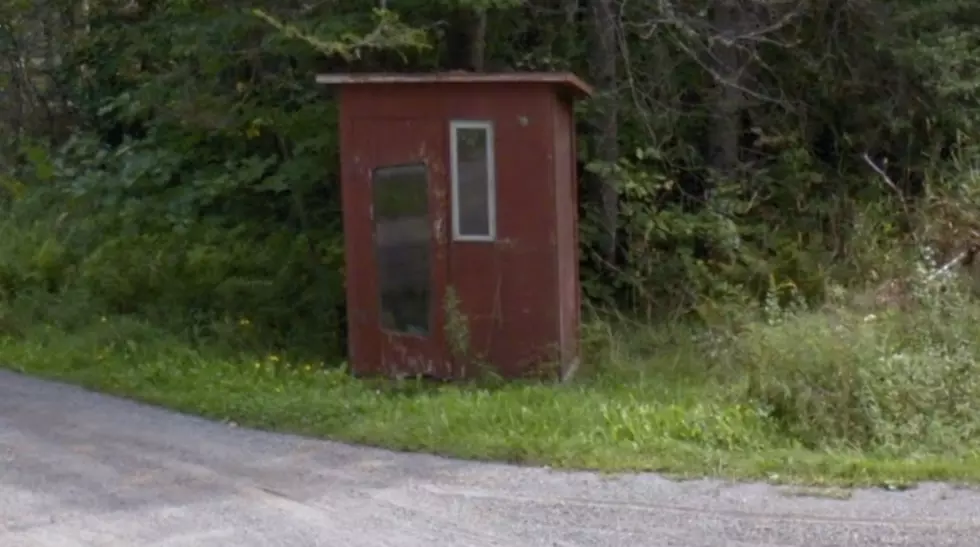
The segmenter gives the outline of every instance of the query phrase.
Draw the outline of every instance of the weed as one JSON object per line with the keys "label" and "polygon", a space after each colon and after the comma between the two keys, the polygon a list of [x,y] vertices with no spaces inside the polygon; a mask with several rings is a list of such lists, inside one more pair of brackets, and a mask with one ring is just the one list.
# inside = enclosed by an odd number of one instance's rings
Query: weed
{"label": "weed", "polygon": [[444,332],[448,345],[450,353],[458,370],[466,377],[470,369],[476,372],[475,376],[485,383],[500,383],[502,378],[487,361],[486,356],[480,354],[473,348],[472,343],[469,318],[462,311],[459,297],[454,287],[449,286],[447,290],[444,301],[444,309],[445,319]]}
{"label": "weed", "polygon": [[876,318],[798,311],[745,327],[743,334],[723,339],[705,351],[700,346],[703,331],[692,328],[649,329],[626,321],[589,323],[590,357],[606,359],[596,377],[568,385],[531,382],[423,386],[408,381],[392,384],[355,380],[342,368],[258,350],[244,328],[237,331],[238,340],[218,326],[175,333],[146,319],[115,314],[80,320],[85,302],[65,293],[63,306],[21,297],[3,307],[22,335],[0,335],[4,366],[241,425],[454,456],[611,471],[653,470],[684,477],[707,475],[825,485],[894,485],[929,479],[980,480],[980,433],[974,400],[980,391],[969,377],[976,343],[947,329],[948,341],[939,335],[935,321],[954,308],[965,314],[971,309],[935,299],[920,307],[915,318]]}
{"label": "weed", "polygon": [[444,300],[444,310],[445,318],[444,332],[452,357],[460,364],[464,366],[472,359],[471,339],[468,319],[460,309],[460,301],[455,288],[451,286],[447,288]]}
{"label": "weed", "polygon": [[789,313],[750,328],[736,341],[728,357],[734,361],[731,367],[749,372],[746,393],[787,436],[810,448],[856,447],[865,450],[881,450],[907,454],[924,450],[939,453],[980,447],[980,422],[975,417],[980,409],[980,352],[978,320],[980,309],[969,299],[966,289],[953,279],[943,283],[923,283],[921,277],[911,282],[910,304],[899,310],[885,310],[877,314],[854,313],[845,309],[819,314],[805,312]]}
{"label": "weed", "polygon": [[[720,300],[702,303],[699,323],[637,321],[626,315],[591,313],[582,330],[583,360],[592,374],[567,384],[527,381],[505,383],[484,373],[476,382],[433,386],[414,378],[391,382],[356,380],[347,374],[335,351],[303,351],[310,337],[324,337],[318,325],[336,325],[336,291],[299,291],[291,280],[314,272],[282,268],[307,246],[286,244],[286,234],[266,234],[258,249],[207,225],[176,238],[118,232],[98,238],[101,225],[11,218],[0,223],[0,292],[0,365],[237,424],[390,447],[467,457],[611,471],[656,470],[680,476],[714,475],[819,484],[906,485],[922,479],[980,480],[980,308],[956,278],[934,279],[923,271],[901,285],[900,306],[854,308],[846,288],[833,287],[825,309],[812,310],[795,286],[770,279],[768,297],[754,308],[747,299],[732,307]],[[485,358],[472,345],[468,321],[453,290],[445,299],[446,339],[457,361],[478,369]]]}

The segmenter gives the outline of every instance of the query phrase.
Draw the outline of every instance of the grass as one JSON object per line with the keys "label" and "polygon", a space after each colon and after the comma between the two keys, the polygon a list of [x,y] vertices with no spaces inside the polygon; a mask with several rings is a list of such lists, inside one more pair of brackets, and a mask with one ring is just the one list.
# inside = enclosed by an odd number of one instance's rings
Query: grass
{"label": "grass", "polygon": [[[971,364],[960,357],[928,353],[940,342],[931,339],[912,345],[901,317],[881,325],[861,319],[841,330],[838,316],[808,313],[752,325],[720,342],[677,332],[634,331],[627,336],[587,329],[587,349],[603,371],[594,378],[564,386],[535,383],[493,385],[434,386],[413,380],[389,382],[355,380],[340,367],[240,349],[226,338],[181,335],[131,316],[85,317],[78,311],[71,324],[43,320],[10,304],[0,322],[0,366],[239,425],[404,450],[428,452],[456,457],[607,471],[659,471],[675,477],[713,476],[808,485],[839,486],[871,485],[898,488],[922,480],[980,482],[980,400],[980,382],[950,375]],[[921,338],[929,335],[928,313],[916,316],[912,333]],[[884,359],[902,350],[905,359]],[[928,366],[937,371],[930,375],[918,369]],[[965,330],[953,338],[974,336]]]}

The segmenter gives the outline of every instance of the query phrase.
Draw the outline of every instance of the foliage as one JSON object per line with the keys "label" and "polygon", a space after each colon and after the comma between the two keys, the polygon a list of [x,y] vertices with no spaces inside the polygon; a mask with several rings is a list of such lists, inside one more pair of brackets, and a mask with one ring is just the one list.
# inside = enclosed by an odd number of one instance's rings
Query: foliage
{"label": "foliage", "polygon": [[980,439],[976,403],[980,396],[977,319],[980,312],[969,291],[958,278],[926,282],[925,271],[914,281],[903,310],[887,309],[874,315],[841,308],[832,315],[787,311],[774,302],[769,305],[769,322],[754,324],[735,342],[728,366],[751,373],[747,396],[756,401],[774,423],[805,445],[813,448],[841,446],[905,453],[925,448],[940,451],[975,445]]}
{"label": "foliage", "polygon": [[[619,150],[630,151],[612,165],[597,157],[593,140],[605,129],[586,127],[581,160],[588,165],[582,191],[585,288],[592,299],[649,316],[697,313],[708,305],[761,298],[771,277],[791,279],[812,303],[822,299],[827,284],[860,282],[874,262],[850,230],[859,216],[875,211],[874,225],[891,230],[892,240],[918,228],[907,217],[907,198],[964,191],[947,184],[949,160],[971,151],[976,98],[973,76],[976,7],[964,2],[827,2],[758,6],[738,14],[730,47],[739,65],[740,81],[728,81],[727,67],[704,61],[721,29],[705,1],[688,5],[659,2],[626,3],[616,26],[621,83],[583,108],[583,120],[615,104]],[[334,70],[426,70],[445,66],[452,36],[474,22],[458,14],[472,11],[487,18],[481,40],[487,64],[520,68],[590,70],[588,2],[548,10],[543,3],[489,2],[412,3],[371,10],[350,1],[305,6],[277,3],[249,5],[170,2],[157,5],[94,3],[86,14],[64,0],[48,0],[61,14],[48,22],[28,3],[10,5],[6,45],[13,53],[48,50],[46,61],[7,69],[9,83],[25,101],[61,111],[66,131],[38,125],[31,135],[54,139],[49,158],[37,158],[38,146],[21,131],[9,159],[18,159],[1,181],[8,197],[39,186],[71,197],[58,202],[64,213],[107,224],[92,231],[172,234],[227,229],[264,241],[274,225],[302,241],[317,242],[306,256],[290,255],[310,269],[317,263],[336,264],[340,234],[334,104],[312,83],[313,73]],[[711,152],[723,122],[713,98],[725,86],[738,88],[739,98],[731,105],[740,164],[736,172],[718,173]],[[618,180],[620,251],[613,260],[596,252],[608,224],[594,186],[609,176]],[[886,167],[887,184],[859,158],[866,153]],[[48,33],[45,42],[30,41],[38,24]],[[319,280],[325,267],[316,267],[307,276]],[[34,166],[57,163],[57,174]]]}
{"label": "foliage", "polygon": [[[827,314],[784,314],[770,324],[758,323],[750,336],[707,347],[681,327],[655,332],[646,327],[618,327],[593,356],[605,372],[590,381],[564,385],[530,382],[435,386],[413,378],[382,384],[354,379],[342,368],[262,350],[242,351],[238,333],[213,329],[178,335],[141,318],[112,315],[90,321],[91,301],[25,294],[0,306],[0,327],[11,327],[0,338],[4,366],[241,425],[456,456],[613,471],[654,470],[678,476],[716,475],[794,483],[893,486],[920,480],[979,481],[976,451],[980,446],[974,380],[958,386],[960,357],[931,362],[924,350],[878,364],[877,344],[833,345],[842,332],[811,327],[829,324]],[[765,392],[752,392],[746,379],[755,366],[741,359],[760,345],[771,380]],[[809,397],[782,416],[761,404],[757,393],[773,394],[776,385],[788,394]],[[843,339],[886,340],[899,323],[895,317],[885,322],[861,321],[864,330]],[[862,437],[865,430],[836,425],[830,418],[852,415],[869,418],[874,437]],[[853,379],[853,397],[841,399],[832,383],[836,372]],[[912,318],[915,324],[933,314],[945,313],[946,304],[934,299]],[[915,347],[939,347],[928,327],[917,326]],[[803,334],[806,348],[820,351],[814,359],[798,361],[800,342]],[[919,405],[930,405],[935,423],[916,410]],[[962,350],[977,355],[976,336]]]}
{"label": "foliage", "polygon": [[[974,2],[901,0],[790,2],[745,1],[729,12],[713,0],[673,2],[461,0],[396,2],[378,9],[360,2],[75,2],[6,2],[0,9],[0,339],[6,359],[34,371],[217,416],[405,447],[612,468],[726,469],[754,477],[810,448],[804,475],[835,465],[872,465],[820,451],[854,450],[887,455],[950,454],[976,449],[976,307],[966,289],[948,285],[938,294],[919,276],[902,314],[840,305],[834,297],[909,276],[914,261],[931,248],[942,262],[972,244],[977,232],[978,9]],[[616,322],[587,324],[584,343],[601,378],[561,392],[538,385],[388,394],[329,372],[303,376],[260,361],[261,377],[242,354],[273,352],[282,359],[341,361],[345,341],[344,286],[335,101],[312,81],[316,72],[454,70],[477,64],[493,70],[573,70],[600,85],[597,99],[579,105],[582,279],[590,309],[615,310]],[[283,395],[252,404],[253,384]],[[322,405],[316,415],[296,410],[312,401]],[[692,445],[707,449],[697,460]]]}

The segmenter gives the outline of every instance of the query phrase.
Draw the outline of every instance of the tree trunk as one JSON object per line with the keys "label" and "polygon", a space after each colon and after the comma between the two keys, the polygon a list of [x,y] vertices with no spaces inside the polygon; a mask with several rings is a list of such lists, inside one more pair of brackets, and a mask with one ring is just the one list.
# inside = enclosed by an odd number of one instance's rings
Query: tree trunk
{"label": "tree trunk", "polygon": [[448,68],[456,70],[466,70],[480,72],[485,70],[487,18],[486,9],[472,9],[460,8],[454,12],[451,18],[446,43]]}
{"label": "tree trunk", "polygon": [[710,162],[722,177],[731,177],[738,167],[740,158],[739,139],[741,131],[741,111],[744,105],[741,74],[743,69],[742,56],[735,42],[742,29],[742,13],[738,0],[717,0],[712,13],[712,22],[715,32],[710,50],[711,56],[710,66],[714,69],[716,82],[712,112],[713,124],[710,136]]}
{"label": "tree trunk", "polygon": [[[590,75],[597,92],[597,109],[593,123],[595,127],[595,160],[612,165],[619,159],[618,128],[617,67],[618,56],[616,0],[591,0],[590,5],[593,44],[590,62]],[[616,255],[619,208],[619,183],[614,173],[601,176],[600,186],[603,237],[600,247],[605,259],[614,264]]]}

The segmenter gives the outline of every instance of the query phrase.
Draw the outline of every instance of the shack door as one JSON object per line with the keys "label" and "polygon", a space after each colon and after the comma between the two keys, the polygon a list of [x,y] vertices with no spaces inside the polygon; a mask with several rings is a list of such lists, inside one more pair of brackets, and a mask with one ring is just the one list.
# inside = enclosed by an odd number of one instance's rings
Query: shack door
{"label": "shack door", "polygon": [[368,292],[374,295],[376,316],[370,318],[377,330],[378,365],[382,371],[391,374],[423,374],[446,378],[452,369],[444,350],[443,303],[448,276],[447,217],[447,180],[443,150],[445,143],[442,124],[424,119],[385,120],[361,120],[357,133],[363,136],[358,144],[369,164],[363,172],[369,179],[364,181],[370,188],[374,267],[369,269]]}

